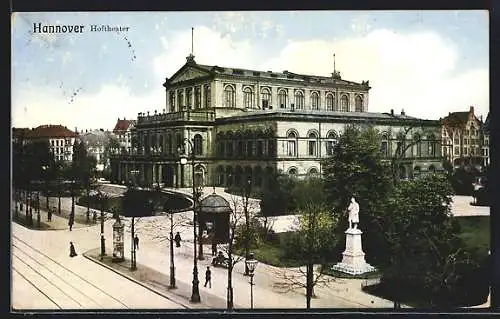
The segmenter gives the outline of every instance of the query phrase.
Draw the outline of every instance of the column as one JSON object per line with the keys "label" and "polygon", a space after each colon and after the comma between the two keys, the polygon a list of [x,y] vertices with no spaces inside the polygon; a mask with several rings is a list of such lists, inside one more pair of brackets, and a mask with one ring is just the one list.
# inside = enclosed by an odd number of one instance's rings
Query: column
{"label": "column", "polygon": [[121,172],[121,162],[118,162],[118,175],[117,173],[118,177],[117,183],[121,183],[122,179]]}
{"label": "column", "polygon": [[186,88],[181,89],[183,92],[183,97],[182,106],[187,106],[187,92]]}
{"label": "column", "polygon": [[144,184],[145,180],[145,172],[146,168],[144,163],[140,164],[140,178],[139,182],[141,185]]}
{"label": "column", "polygon": [[172,168],[173,176],[173,186],[176,188],[180,187],[179,186],[179,177],[178,179],[179,171],[179,163],[178,165],[177,163],[173,165],[173,170]]}
{"label": "column", "polygon": [[163,164],[158,164],[157,170],[158,172],[158,182],[161,183],[159,184],[164,183],[163,174]]}
{"label": "column", "polygon": [[151,165],[152,169],[151,167],[152,177],[152,184],[156,184],[157,182],[157,177],[156,173],[157,173],[156,165],[157,164],[153,163]]}

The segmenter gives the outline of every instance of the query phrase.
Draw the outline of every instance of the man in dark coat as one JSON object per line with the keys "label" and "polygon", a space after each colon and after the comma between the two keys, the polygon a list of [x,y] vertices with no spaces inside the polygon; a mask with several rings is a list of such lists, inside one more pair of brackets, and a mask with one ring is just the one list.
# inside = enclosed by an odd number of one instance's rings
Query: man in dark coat
{"label": "man in dark coat", "polygon": [[138,234],[135,234],[134,241],[134,247],[137,251],[139,248],[139,239],[137,235]]}
{"label": "man in dark coat", "polygon": [[206,287],[208,283],[209,284],[209,288],[211,288],[211,271],[209,266],[207,266],[207,268],[205,276],[205,281],[206,279],[204,286],[205,287]]}
{"label": "man in dark coat", "polygon": [[176,247],[180,247],[181,246],[180,244],[181,240],[182,240],[180,235],[178,231],[175,236],[174,240],[176,244]]}
{"label": "man in dark coat", "polygon": [[72,242],[70,242],[70,257],[74,257],[78,255],[77,254],[75,250],[74,246]]}

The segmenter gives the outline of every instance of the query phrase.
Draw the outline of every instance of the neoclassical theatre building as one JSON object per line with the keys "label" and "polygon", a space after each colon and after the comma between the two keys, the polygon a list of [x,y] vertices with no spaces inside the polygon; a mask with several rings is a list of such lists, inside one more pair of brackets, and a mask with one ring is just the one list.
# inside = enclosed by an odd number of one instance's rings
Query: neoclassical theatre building
{"label": "neoclassical theatre building", "polygon": [[[306,75],[289,72],[259,71],[197,64],[191,54],[185,64],[163,84],[165,88],[166,107],[163,111],[150,114],[139,113],[135,126],[132,130],[132,147],[111,158],[113,182],[124,183],[136,182],[143,185],[161,185],[165,187],[187,187],[192,185],[192,157],[187,165],[180,165],[180,154],[194,154],[194,176],[196,184],[200,183],[206,186],[240,186],[250,181],[253,187],[263,187],[274,173],[304,176],[322,173],[321,160],[330,155],[339,136],[347,124],[373,125],[383,133],[382,150],[389,158],[400,143],[418,138],[419,142],[407,148],[400,161],[400,174],[402,178],[411,178],[418,174],[442,169],[440,139],[441,129],[439,121],[418,119],[404,114],[369,112],[369,81],[358,83],[342,79],[339,73],[334,71],[330,77]],[[403,139],[397,137],[406,131]]]}

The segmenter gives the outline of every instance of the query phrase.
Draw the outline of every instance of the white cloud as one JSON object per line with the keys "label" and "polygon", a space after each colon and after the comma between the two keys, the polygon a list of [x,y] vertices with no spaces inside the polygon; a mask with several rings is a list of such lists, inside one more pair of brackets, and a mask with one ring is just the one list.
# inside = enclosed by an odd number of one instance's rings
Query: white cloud
{"label": "white cloud", "polygon": [[478,112],[485,116],[489,110],[488,87],[488,69],[461,70],[458,61],[458,54],[454,45],[448,42],[437,34],[429,31],[410,34],[402,34],[387,30],[375,30],[364,36],[329,42],[324,40],[290,41],[281,51],[279,55],[265,62],[261,68],[267,70],[288,70],[292,72],[329,76],[333,69],[333,53],[336,53],[336,67],[344,79],[355,81],[370,80],[371,89],[369,100],[369,110],[377,112],[387,112],[392,108],[396,110],[405,109],[407,114],[418,117],[434,119],[444,116],[450,111],[468,110],[468,105],[475,105]]}
{"label": "white cloud", "polygon": [[127,88],[114,85],[103,85],[98,94],[90,96],[81,91],[70,104],[69,97],[64,98],[61,91],[54,88],[27,88],[20,94],[13,97],[13,105],[17,106],[12,109],[12,126],[17,127],[33,127],[44,124],[62,124],[73,130],[76,126],[78,129],[95,128],[112,129],[118,117],[136,118],[138,113],[148,111],[154,112],[155,109],[161,111],[164,104],[164,94],[160,89],[151,94],[142,96],[131,94]]}
{"label": "white cloud", "polygon": [[[250,42],[246,40],[235,40],[229,35],[224,36],[220,33],[203,26],[194,28],[194,53],[196,62],[200,64],[218,65],[232,67],[249,67],[249,65],[254,65],[254,51]],[[169,50],[162,53],[153,60],[154,69],[157,77],[157,81],[162,81],[166,77],[172,76],[186,61],[185,59],[189,54],[191,50],[191,30],[185,32],[181,32],[173,36],[169,41]]]}

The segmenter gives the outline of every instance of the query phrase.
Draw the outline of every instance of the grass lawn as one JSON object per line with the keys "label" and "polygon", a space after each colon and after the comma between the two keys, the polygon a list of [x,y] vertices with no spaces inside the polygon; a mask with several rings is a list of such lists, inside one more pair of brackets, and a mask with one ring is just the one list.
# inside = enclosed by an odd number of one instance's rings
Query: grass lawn
{"label": "grass lawn", "polygon": [[466,216],[464,217],[456,217],[460,224],[462,229],[460,236],[469,247],[475,247],[482,251],[486,253],[490,250],[490,216]]}
{"label": "grass lawn", "polygon": [[[465,216],[463,217],[456,217],[461,225],[461,232],[460,236],[468,247],[478,249],[481,254],[487,255],[490,248],[490,216]],[[485,285],[479,287],[471,288],[474,292],[468,299],[460,302],[461,306],[470,306],[485,303],[488,291]],[[390,287],[385,287],[381,284],[375,285],[363,288],[365,292],[387,299],[391,299],[390,295],[392,294]],[[407,292],[408,295],[402,301],[402,303],[415,307],[429,307],[428,303],[424,301],[424,297],[413,296]]]}
{"label": "grass lawn", "polygon": [[278,233],[275,235],[279,238],[273,242],[268,242],[261,244],[259,248],[252,249],[256,259],[264,263],[278,267],[297,267],[302,265],[305,263],[301,260],[289,259],[285,259],[283,256],[283,246],[285,238],[289,235],[287,231],[286,233]]}

